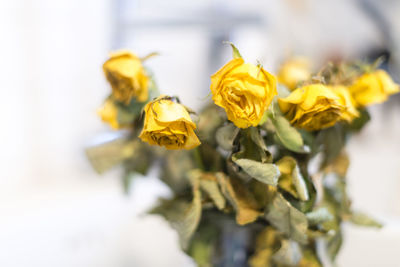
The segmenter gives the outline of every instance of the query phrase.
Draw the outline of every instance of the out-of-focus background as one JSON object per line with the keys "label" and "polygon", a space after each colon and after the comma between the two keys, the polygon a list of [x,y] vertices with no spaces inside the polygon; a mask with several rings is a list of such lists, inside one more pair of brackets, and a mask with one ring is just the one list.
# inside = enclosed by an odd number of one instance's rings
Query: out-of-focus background
{"label": "out-of-focus background", "polygon": [[[134,180],[130,195],[123,195],[118,168],[100,177],[94,172],[85,157],[84,148],[96,139],[107,138],[110,130],[96,115],[96,109],[110,90],[103,77],[101,66],[110,50],[127,47],[141,56],[157,50],[161,55],[148,61],[147,66],[153,70],[162,92],[179,96],[185,104],[197,109],[203,104],[209,91],[209,76],[230,58],[230,48],[222,44],[223,40],[235,42],[248,62],[261,61],[266,68],[274,73],[280,61],[291,54],[307,56],[319,65],[331,58],[372,59],[380,55],[390,55],[390,61],[385,65],[398,82],[400,71],[400,2],[395,0],[229,0],[180,1],[176,0],[36,0],[0,0],[0,108],[1,120],[0,143],[0,267],[39,267],[193,266],[191,260],[179,250],[176,233],[160,218],[143,214],[159,196],[169,194],[168,189],[151,174]],[[382,230],[367,229],[346,225],[344,247],[338,258],[338,266],[399,266],[400,226],[400,98],[395,96],[386,104],[371,107],[372,121],[358,136],[353,137],[348,147],[352,161],[347,181],[354,207],[374,215],[386,224]]]}

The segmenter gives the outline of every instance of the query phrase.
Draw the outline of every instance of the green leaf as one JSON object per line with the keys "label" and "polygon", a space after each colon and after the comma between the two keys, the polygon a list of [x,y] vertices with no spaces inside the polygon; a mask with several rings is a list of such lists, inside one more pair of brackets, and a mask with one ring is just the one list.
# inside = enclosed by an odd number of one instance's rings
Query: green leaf
{"label": "green leaf", "polygon": [[278,181],[278,178],[280,174],[278,167],[274,164],[268,163],[263,163],[248,159],[237,159],[233,161],[238,165],[249,175],[255,179],[263,183],[270,185],[276,186]]}
{"label": "green leaf", "polygon": [[287,119],[279,115],[271,116],[270,118],[276,130],[276,135],[279,140],[283,146],[292,151],[299,153],[308,153],[310,149],[306,146],[305,146],[302,138],[299,132],[293,127],[291,125]]}
{"label": "green leaf", "polygon": [[332,214],[326,208],[322,207],[306,214],[308,221],[310,225],[315,225],[323,223],[327,221],[333,220],[334,218]]}
{"label": "green leaf", "polygon": [[373,218],[366,214],[361,212],[353,212],[351,215],[350,220],[352,223],[360,226],[373,227],[382,228],[383,226],[382,224]]}
{"label": "green leaf", "polygon": [[280,264],[287,266],[297,266],[299,263],[302,257],[301,250],[299,244],[296,242],[288,240],[282,240],[281,243],[281,248],[272,256],[272,260],[277,263]]}
{"label": "green leaf", "polygon": [[295,208],[280,194],[277,192],[274,198],[267,208],[265,216],[266,218],[272,225],[292,239],[303,244],[307,243],[307,232],[308,224],[307,217],[301,212]]}
{"label": "green leaf", "polygon": [[242,57],[239,51],[236,47],[232,42],[226,42],[228,45],[229,43],[232,48],[232,55],[234,59],[238,58],[242,58]]}
{"label": "green leaf", "polygon": [[232,124],[228,124],[217,129],[215,137],[217,142],[219,146],[225,150],[230,151],[232,150],[233,146],[233,142],[238,133],[238,128],[237,128]]}

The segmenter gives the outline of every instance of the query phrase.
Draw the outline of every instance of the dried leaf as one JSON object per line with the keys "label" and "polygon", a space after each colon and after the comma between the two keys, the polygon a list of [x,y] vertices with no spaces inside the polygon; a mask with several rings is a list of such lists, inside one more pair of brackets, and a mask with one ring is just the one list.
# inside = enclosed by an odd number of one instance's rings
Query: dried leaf
{"label": "dried leaf", "polygon": [[238,133],[238,128],[237,128],[232,124],[228,124],[226,125],[221,127],[216,131],[216,135],[215,135],[218,145],[225,150],[230,151],[232,150],[233,146],[233,142]]}
{"label": "dried leaf", "polygon": [[278,181],[278,178],[280,174],[278,167],[276,165],[269,163],[263,163],[248,159],[237,159],[233,161],[238,165],[249,175],[255,179],[266,184],[276,186]]}
{"label": "dried leaf", "polygon": [[266,150],[266,146],[262,138],[258,129],[251,127],[240,132],[240,138],[238,138],[239,142],[238,143],[240,150],[232,155],[232,160],[241,159],[249,159],[257,161],[264,163],[272,163],[272,156],[270,152]]}
{"label": "dried leaf", "polygon": [[222,192],[233,207],[236,211],[236,222],[241,225],[244,225],[255,221],[263,213],[259,211],[259,209],[257,202],[246,188],[239,179],[228,177],[222,173],[217,173],[216,175],[221,188]]}
{"label": "dried leaf", "polygon": [[334,126],[323,130],[318,134],[317,139],[317,143],[321,144],[324,158],[321,164],[322,169],[327,166],[333,162],[337,157],[342,150],[345,144],[345,132],[342,126],[338,124]]}
{"label": "dried leaf", "polygon": [[268,205],[265,216],[268,221],[275,227],[279,230],[284,233],[290,238],[303,244],[307,243],[307,232],[308,224],[307,217],[301,212],[295,208],[280,194],[277,192],[272,202]]}
{"label": "dried leaf", "polygon": [[369,122],[371,118],[369,112],[367,111],[368,110],[364,108],[359,110],[360,116],[354,119],[351,123],[351,124],[346,125],[348,129],[358,132],[359,131]]}
{"label": "dried leaf", "polygon": [[221,108],[213,104],[207,106],[203,109],[199,115],[199,121],[197,124],[197,129],[198,135],[201,141],[205,141],[213,145],[216,145],[216,141],[215,138],[217,129],[226,121],[226,115],[222,108]]}
{"label": "dried leaf", "polygon": [[342,245],[343,240],[342,233],[340,230],[336,232],[334,236],[329,239],[327,243],[327,252],[332,262],[334,262],[337,255]]}
{"label": "dried leaf", "polygon": [[291,157],[287,156],[284,157],[276,163],[278,167],[281,174],[279,181],[279,187],[280,187],[291,194],[295,197],[303,201],[309,200],[309,195],[306,183],[300,172],[300,170],[295,159]]}
{"label": "dried leaf", "polygon": [[261,148],[266,151],[268,150],[263,138],[262,137],[258,128],[254,127],[250,127],[252,128],[249,128],[250,133],[250,137],[255,144]]}
{"label": "dried leaf", "polygon": [[262,231],[258,235],[256,241],[255,249],[255,253],[250,257],[249,262],[250,267],[267,267],[271,266],[271,258],[274,252],[278,249],[280,244],[280,240],[276,231],[272,227],[268,226]]}
{"label": "dried leaf", "polygon": [[333,172],[338,174],[339,176],[344,177],[345,177],[350,163],[349,157],[344,149],[342,149],[342,150],[339,154],[324,170],[325,173],[328,173]]}
{"label": "dried leaf", "polygon": [[291,125],[288,120],[284,117],[280,115],[274,116],[269,116],[276,130],[276,135],[279,140],[283,146],[292,151],[299,153],[307,153],[311,150],[306,146],[305,147],[302,137],[298,131],[293,127]]}
{"label": "dried leaf", "polygon": [[290,240],[282,240],[281,243],[281,248],[272,256],[272,260],[277,263],[286,266],[296,266],[298,265],[300,261],[302,256],[300,247],[298,243]]}
{"label": "dried leaf", "polygon": [[238,58],[242,58],[242,57],[239,51],[236,47],[232,42],[224,42],[226,43],[230,45],[231,45],[232,49],[232,55],[234,59]]}
{"label": "dried leaf", "polygon": [[322,207],[306,214],[308,221],[310,225],[315,225],[323,223],[334,219],[334,217],[326,208]]}
{"label": "dried leaf", "polygon": [[354,224],[361,226],[372,227],[382,228],[383,226],[382,224],[373,218],[366,214],[361,212],[353,212],[350,217],[350,221]]}
{"label": "dried leaf", "polygon": [[191,187],[187,179],[185,179],[187,173],[191,170],[195,168],[195,162],[191,159],[190,155],[190,151],[184,150],[170,150],[164,158],[161,170],[161,180],[165,183],[178,195],[187,190]]}
{"label": "dried leaf", "polygon": [[298,267],[322,267],[322,264],[318,258],[315,254],[313,250],[309,249],[307,249],[303,251],[303,256],[298,265]]}
{"label": "dried leaf", "polygon": [[198,179],[200,188],[203,191],[209,196],[217,208],[221,210],[225,208],[226,202],[224,195],[222,194],[218,184],[217,178],[212,174],[203,172],[197,169],[195,170],[190,171],[189,176],[193,179]]}
{"label": "dried leaf", "polygon": [[133,155],[135,148],[136,144],[134,141],[130,141],[124,137],[122,138],[118,138],[113,140],[96,146],[90,147],[86,149],[86,153],[89,160],[94,169],[100,174],[123,162],[126,159]]}
{"label": "dried leaf", "polygon": [[191,203],[188,209],[184,213],[182,219],[174,223],[175,227],[179,233],[181,247],[185,250],[188,248],[189,242],[192,236],[196,230],[201,218],[202,205],[201,204],[201,193],[199,187],[199,183],[194,181],[193,188],[193,198]]}
{"label": "dried leaf", "polygon": [[201,217],[202,206],[201,203],[201,193],[199,189],[199,183],[195,181],[193,185],[193,198],[191,202],[186,201],[177,199],[170,200],[166,200],[162,201],[160,205],[151,211],[150,213],[155,214],[159,214],[163,216],[178,233],[179,237],[180,244],[183,250],[187,249],[190,243],[191,238],[195,232],[199,224]]}

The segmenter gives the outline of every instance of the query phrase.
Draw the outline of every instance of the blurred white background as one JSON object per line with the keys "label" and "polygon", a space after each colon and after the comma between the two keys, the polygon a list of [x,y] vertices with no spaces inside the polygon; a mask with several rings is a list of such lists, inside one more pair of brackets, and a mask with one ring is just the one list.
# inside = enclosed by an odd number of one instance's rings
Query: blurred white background
{"label": "blurred white background", "polygon": [[[0,171],[0,266],[8,267],[39,266],[43,267],[64,266],[88,267],[173,266],[191,266],[191,260],[179,250],[176,235],[160,217],[140,215],[152,205],[158,196],[168,194],[168,190],[152,175],[135,180],[130,196],[123,194],[118,169],[100,177],[93,171],[85,157],[84,149],[94,137],[109,130],[97,117],[95,111],[109,91],[100,67],[112,48],[131,48],[140,56],[157,50],[161,55],[146,63],[154,72],[161,90],[179,96],[184,103],[195,108],[200,107],[208,93],[209,77],[230,56],[230,48],[220,42],[224,40],[234,41],[248,61],[260,60],[273,73],[279,62],[290,53],[306,55],[319,64],[334,55],[350,58],[364,57],[372,50],[386,49],[391,52],[395,70],[399,48],[400,18],[400,2],[392,0],[381,0],[372,10],[384,15],[385,31],[362,7],[361,1],[343,0],[319,0],[182,1],[143,0],[139,1],[79,0],[0,0],[0,78],[2,126],[0,133],[1,160]],[[354,137],[349,145],[351,164],[348,181],[354,207],[374,215],[387,224],[381,231],[347,226],[344,246],[338,260],[339,266],[399,266],[396,255],[400,245],[400,104],[398,96],[385,105],[371,107],[373,120],[360,135]]]}

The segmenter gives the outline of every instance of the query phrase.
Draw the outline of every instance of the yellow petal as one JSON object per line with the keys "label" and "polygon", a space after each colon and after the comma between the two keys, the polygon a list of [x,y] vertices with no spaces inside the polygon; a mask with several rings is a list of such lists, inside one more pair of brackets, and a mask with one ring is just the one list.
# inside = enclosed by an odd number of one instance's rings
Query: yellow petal
{"label": "yellow petal", "polygon": [[192,121],[186,108],[180,104],[173,102],[165,96],[162,96],[149,103],[145,107],[145,116],[143,129],[139,137],[142,141],[147,142],[152,145],[156,145],[163,146],[168,149],[191,149],[201,144],[193,130],[196,126]]}
{"label": "yellow petal", "polygon": [[148,97],[148,85],[149,79],[143,67],[139,58],[135,55],[125,50],[121,50],[110,54],[110,58],[103,64],[103,70],[106,77],[112,88],[114,98],[122,103],[129,104],[132,98],[135,97],[140,102],[146,101]]}
{"label": "yellow petal", "polygon": [[102,121],[106,122],[107,123],[114,129],[119,129],[120,127],[117,117],[118,115],[118,111],[115,105],[112,100],[108,99],[107,99],[103,105],[97,110],[97,114],[101,117]]}
{"label": "yellow petal", "polygon": [[237,59],[233,59],[225,65],[219,70],[214,74],[211,77],[211,87],[210,87],[213,94],[217,94],[218,93],[217,91],[219,87],[219,84],[227,73],[236,67],[244,63],[244,60],[241,58],[235,58]]}
{"label": "yellow petal", "polygon": [[304,86],[293,91],[288,97],[284,98],[278,99],[278,103],[282,112],[283,112],[292,125],[296,126],[296,127],[312,131],[321,129],[333,126],[338,121],[342,119],[346,119],[347,111],[347,107],[340,97],[336,94],[327,86],[320,84],[314,84],[310,85]]}
{"label": "yellow petal", "polygon": [[392,94],[398,93],[400,89],[398,84],[396,84],[388,74],[388,73],[382,70],[378,70],[374,73],[377,75],[377,78],[380,82],[383,90],[385,94],[391,95]]}
{"label": "yellow petal", "polygon": [[188,127],[187,138],[186,142],[183,148],[189,150],[194,148],[200,145],[201,143],[200,141],[194,132],[192,128]]}
{"label": "yellow petal", "polygon": [[250,64],[244,64],[243,59],[237,58],[229,62],[219,71],[211,77],[211,90],[215,104],[225,109],[229,120],[233,122],[238,128],[246,128],[258,125],[263,115],[270,104],[274,96],[277,94],[275,77],[267,72],[263,68]]}
{"label": "yellow petal", "polygon": [[192,121],[188,112],[183,105],[178,104],[173,102],[169,100],[156,100],[152,106],[153,111],[157,114],[156,119],[158,122],[163,123],[168,123],[178,121],[183,121],[187,123],[193,127],[195,130],[196,126]]}
{"label": "yellow petal", "polygon": [[305,58],[301,57],[297,57],[289,60],[283,63],[279,70],[278,75],[278,81],[283,84],[290,89],[294,90],[298,84],[311,78],[311,71],[310,62]]}
{"label": "yellow petal", "polygon": [[399,85],[393,82],[391,78],[385,71],[381,70],[376,71],[371,73],[367,73],[357,78],[353,84],[349,88],[351,93],[358,106],[366,106],[386,101],[390,95],[399,92]]}

